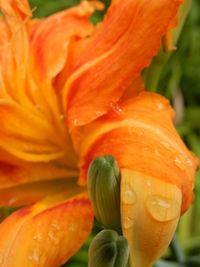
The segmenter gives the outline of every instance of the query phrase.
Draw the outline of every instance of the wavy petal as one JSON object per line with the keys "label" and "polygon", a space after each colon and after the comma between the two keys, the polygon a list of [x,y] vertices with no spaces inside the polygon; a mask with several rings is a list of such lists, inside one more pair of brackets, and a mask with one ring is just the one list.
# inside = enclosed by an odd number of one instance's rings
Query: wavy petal
{"label": "wavy petal", "polygon": [[195,171],[198,164],[198,160],[185,146],[172,124],[173,112],[167,100],[161,96],[150,93],[143,93],[136,97],[122,104],[100,119],[85,128],[84,136],[82,140],[80,149],[82,156],[80,164],[82,170],[80,180],[81,184],[85,182],[88,167],[92,159],[97,156],[102,156],[106,154],[112,154],[116,159],[120,167],[142,172],[147,175],[161,179],[176,185],[182,190],[183,196],[182,213],[187,210],[193,198],[193,190]]}
{"label": "wavy petal", "polygon": [[72,38],[77,40],[87,36],[91,35],[93,31],[93,26],[90,21],[89,18],[91,14],[96,8],[96,3],[83,1],[80,5],[57,13],[43,20],[36,24],[33,24],[33,28],[30,29],[30,46],[32,56],[32,60],[31,69],[33,73],[37,71],[40,78],[44,83],[48,79],[56,76],[63,68],[67,60],[68,56],[68,48]]}
{"label": "wavy petal", "polygon": [[91,230],[93,219],[93,212],[87,194],[81,194],[65,201],[63,197],[56,199],[47,199],[36,204],[20,210],[11,215],[0,224],[0,233],[1,237],[0,244],[0,254],[1,266],[11,267],[25,267],[30,266],[51,267],[60,266],[72,256],[81,246],[89,234]]}
{"label": "wavy petal", "polygon": [[4,26],[4,35],[5,39],[0,42],[1,46],[0,48],[1,68],[2,75],[4,80],[7,85],[7,90],[15,99],[20,100],[21,95],[23,91],[25,83],[25,77],[27,69],[29,47],[28,42],[27,28],[27,24],[31,16],[31,12],[29,8],[27,0],[20,1],[16,0],[7,1],[1,0],[0,2],[0,6],[5,16],[5,20],[3,20]]}
{"label": "wavy petal", "polygon": [[94,36],[88,42],[88,44],[74,66],[71,75],[67,81],[65,87],[64,94],[66,94],[68,123],[71,128],[86,124],[106,113],[110,108],[110,103],[116,103],[131,84],[139,75],[143,68],[149,64],[151,59],[157,52],[160,45],[161,39],[177,19],[177,11],[179,6],[183,0],[165,0],[161,1],[153,0],[127,0],[125,1],[114,1],[108,11],[102,24],[97,26]]}

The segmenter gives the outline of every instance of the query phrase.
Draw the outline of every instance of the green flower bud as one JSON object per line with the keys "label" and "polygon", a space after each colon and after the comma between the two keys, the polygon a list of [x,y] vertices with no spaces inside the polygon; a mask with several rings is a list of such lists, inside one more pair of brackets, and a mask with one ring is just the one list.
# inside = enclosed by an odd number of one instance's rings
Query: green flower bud
{"label": "green flower bud", "polygon": [[95,158],[91,163],[88,172],[88,176],[87,180],[89,193],[95,215],[96,219],[106,228],[115,230],[121,233],[120,205],[120,175],[116,160],[111,156],[107,156]]}
{"label": "green flower bud", "polygon": [[116,231],[110,230],[104,230],[97,234],[96,236],[93,240],[90,246],[89,251],[89,258],[88,267],[126,267],[128,263],[129,251],[128,243],[125,237],[121,236],[118,235]]}

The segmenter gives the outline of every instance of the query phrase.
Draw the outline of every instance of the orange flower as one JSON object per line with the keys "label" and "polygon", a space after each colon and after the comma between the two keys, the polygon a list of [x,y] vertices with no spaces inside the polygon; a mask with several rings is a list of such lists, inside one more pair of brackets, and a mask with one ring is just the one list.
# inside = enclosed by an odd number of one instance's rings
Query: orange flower
{"label": "orange flower", "polygon": [[0,206],[29,206],[19,210],[0,224],[0,266],[13,267],[24,266],[59,266],[67,260],[81,247],[91,230],[93,219],[93,213],[85,187],[76,186],[76,179],[81,168],[80,183],[85,184],[88,164],[96,155],[112,154],[117,158],[120,167],[139,171],[177,185],[182,190],[183,196],[182,213],[188,208],[192,200],[192,192],[194,175],[197,164],[195,157],[189,152],[180,139],[172,125],[172,111],[165,99],[157,95],[144,93],[132,99],[143,87],[140,76],[142,69],[148,65],[153,55],[157,53],[163,35],[176,25],[177,10],[183,0],[123,0],[113,0],[104,21],[95,28],[89,21],[90,14],[96,9],[102,9],[101,3],[84,1],[78,6],[61,12],[41,20],[30,20],[31,12],[26,0],[0,0],[0,6],[4,14],[0,19],[0,167]]}

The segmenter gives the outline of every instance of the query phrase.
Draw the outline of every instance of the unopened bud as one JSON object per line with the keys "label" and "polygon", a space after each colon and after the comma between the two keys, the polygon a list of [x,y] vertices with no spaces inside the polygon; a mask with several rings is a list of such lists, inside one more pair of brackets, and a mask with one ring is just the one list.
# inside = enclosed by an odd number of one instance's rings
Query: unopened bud
{"label": "unopened bud", "polygon": [[120,210],[120,176],[119,171],[116,160],[111,156],[105,156],[103,157],[98,157],[94,159],[90,165],[88,172],[88,177],[87,181],[88,185],[88,189],[96,219],[106,228],[115,230],[121,233]]}
{"label": "unopened bud", "polygon": [[143,173],[126,169],[121,169],[121,211],[123,235],[127,238],[130,250],[130,267],[151,267],[156,260],[164,253],[174,235],[181,211],[182,199],[182,191],[175,185],[167,182],[167,181],[152,177]]}
{"label": "unopened bud", "polygon": [[118,235],[116,231],[110,230],[104,230],[97,234],[96,236],[93,240],[90,246],[89,251],[89,262],[88,267],[126,267],[128,262],[129,252],[128,243],[125,237],[121,236]]}

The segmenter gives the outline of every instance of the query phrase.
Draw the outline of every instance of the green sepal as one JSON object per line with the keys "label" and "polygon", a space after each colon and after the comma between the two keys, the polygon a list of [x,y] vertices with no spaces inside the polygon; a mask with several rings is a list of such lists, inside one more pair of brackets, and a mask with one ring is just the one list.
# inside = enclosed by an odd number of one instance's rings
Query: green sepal
{"label": "green sepal", "polygon": [[123,236],[117,235],[119,234],[115,231],[111,230],[103,230],[98,234],[96,235],[91,244],[89,250],[89,256],[88,267],[126,267],[128,263],[129,254],[129,250],[128,243],[125,237]]}
{"label": "green sepal", "polygon": [[107,155],[107,156],[95,158],[91,163],[88,172],[88,176],[87,180],[89,193],[95,215],[96,219],[107,229],[113,229],[121,233],[120,205],[120,175],[117,163],[115,159],[111,156]]}

